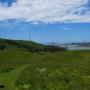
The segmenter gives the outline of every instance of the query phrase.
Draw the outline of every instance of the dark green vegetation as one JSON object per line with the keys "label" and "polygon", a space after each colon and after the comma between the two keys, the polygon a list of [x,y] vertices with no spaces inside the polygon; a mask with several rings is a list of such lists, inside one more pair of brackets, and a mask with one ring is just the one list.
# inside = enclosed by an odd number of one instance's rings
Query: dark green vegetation
{"label": "dark green vegetation", "polygon": [[47,45],[44,45],[40,44],[30,41],[24,41],[14,40],[0,39],[0,51],[3,50],[7,49],[6,50],[14,49],[18,49],[23,51],[34,52],[56,52],[65,50],[67,49],[62,47],[50,45],[45,46]]}
{"label": "dark green vegetation", "polygon": [[[64,51],[51,53],[49,52],[32,52],[28,51],[28,49],[20,47],[18,49],[17,45],[9,43],[6,42],[8,41],[2,40],[1,41],[0,46],[1,44],[0,57],[0,90],[90,90],[90,51]],[[44,48],[45,46],[38,44],[35,43],[34,45],[36,45],[40,48]],[[23,45],[26,45],[26,44],[24,41],[16,41]],[[32,44],[28,44],[29,42],[27,42],[27,44],[28,45],[30,46]],[[2,48],[3,46],[3,50]]]}

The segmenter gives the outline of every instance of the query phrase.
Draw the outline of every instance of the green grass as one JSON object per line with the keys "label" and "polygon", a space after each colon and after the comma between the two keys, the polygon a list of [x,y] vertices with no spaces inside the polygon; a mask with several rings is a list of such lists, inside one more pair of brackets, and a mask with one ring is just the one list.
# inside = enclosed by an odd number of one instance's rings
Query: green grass
{"label": "green grass", "polygon": [[7,49],[0,51],[0,85],[5,85],[5,87],[4,88],[0,88],[0,90],[90,90],[90,51],[65,51],[52,53],[46,52],[38,52],[40,53],[35,52],[33,53],[19,49],[15,46],[11,45],[11,47],[9,44],[9,49]]}
{"label": "green grass", "polygon": [[37,49],[42,48],[44,48],[46,46],[38,43],[36,43],[32,41],[28,41],[16,40],[10,40],[4,39],[0,39],[0,45],[3,45],[7,47],[5,48],[9,50],[12,49],[16,49],[27,50],[27,48]]}
{"label": "green grass", "polygon": [[37,60],[33,59],[33,61],[30,67],[26,68],[26,70],[24,70],[18,78],[16,84],[16,86],[18,86],[20,90],[90,90],[90,52],[88,51],[66,51],[58,53],[54,53],[50,54],[50,53],[44,55],[40,55],[41,59],[37,57]]}
{"label": "green grass", "polygon": [[[5,73],[0,73],[0,85],[4,85],[6,87],[3,89],[2,90],[18,90],[18,88],[14,85],[15,84],[16,80],[20,74],[25,68],[28,67],[28,65],[25,65],[25,66],[20,67],[16,69],[9,72],[5,72]],[[0,90],[1,90],[1,89]]]}

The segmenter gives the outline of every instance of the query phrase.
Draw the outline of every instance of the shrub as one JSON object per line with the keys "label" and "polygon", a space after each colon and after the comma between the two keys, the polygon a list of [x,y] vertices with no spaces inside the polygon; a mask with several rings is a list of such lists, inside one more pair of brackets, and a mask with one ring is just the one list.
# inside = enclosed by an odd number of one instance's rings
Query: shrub
{"label": "shrub", "polygon": [[53,52],[57,52],[61,51],[66,50],[66,48],[57,46],[51,45],[49,45],[47,46],[45,51]]}
{"label": "shrub", "polygon": [[3,50],[7,47],[5,45],[0,45],[0,50]]}

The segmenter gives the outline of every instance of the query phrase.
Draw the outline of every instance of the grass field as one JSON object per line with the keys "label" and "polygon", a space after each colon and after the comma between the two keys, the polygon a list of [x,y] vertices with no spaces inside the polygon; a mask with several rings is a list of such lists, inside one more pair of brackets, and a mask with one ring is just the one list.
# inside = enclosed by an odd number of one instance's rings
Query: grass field
{"label": "grass field", "polygon": [[51,53],[47,52],[34,52],[32,53],[21,49],[15,48],[15,47],[11,45],[12,48],[8,48],[4,50],[0,51],[0,90],[90,90],[90,51],[64,51]]}

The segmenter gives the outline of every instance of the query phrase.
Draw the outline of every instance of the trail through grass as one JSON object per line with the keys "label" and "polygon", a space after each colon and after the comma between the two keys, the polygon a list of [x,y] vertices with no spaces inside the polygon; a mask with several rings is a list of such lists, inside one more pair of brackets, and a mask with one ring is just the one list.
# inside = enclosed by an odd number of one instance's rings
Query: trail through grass
{"label": "trail through grass", "polygon": [[4,85],[5,87],[1,89],[0,87],[0,90],[18,90],[18,89],[15,85],[15,83],[18,77],[25,68],[29,66],[30,65],[25,65],[23,66],[9,72],[1,73],[0,74],[0,85]]}

